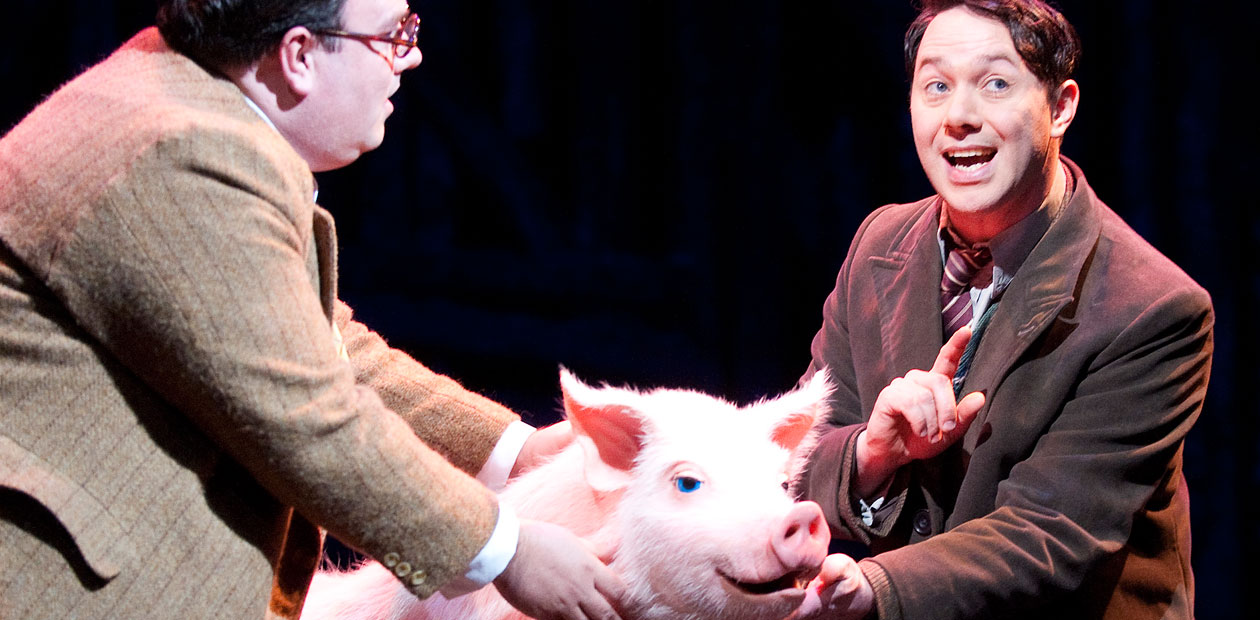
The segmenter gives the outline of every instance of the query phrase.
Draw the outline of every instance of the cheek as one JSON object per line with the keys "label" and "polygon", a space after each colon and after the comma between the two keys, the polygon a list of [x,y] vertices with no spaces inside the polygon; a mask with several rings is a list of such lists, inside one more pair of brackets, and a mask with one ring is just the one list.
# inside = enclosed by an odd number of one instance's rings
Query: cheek
{"label": "cheek", "polygon": [[1012,145],[1023,146],[1029,150],[1035,152],[1044,150],[1051,139],[1051,120],[1048,107],[1043,101],[1039,107],[1036,101],[1025,101],[1024,105],[1007,108],[995,108],[990,115],[991,125],[1002,140]]}
{"label": "cheek", "polygon": [[931,111],[923,105],[912,102],[910,109],[912,131],[915,142],[917,146],[922,146],[925,142],[930,143],[939,125]]}
{"label": "cheek", "polygon": [[936,156],[935,142],[942,129],[943,123],[942,114],[933,108],[919,105],[911,105],[911,126],[914,143],[920,157],[926,163],[927,158]]}

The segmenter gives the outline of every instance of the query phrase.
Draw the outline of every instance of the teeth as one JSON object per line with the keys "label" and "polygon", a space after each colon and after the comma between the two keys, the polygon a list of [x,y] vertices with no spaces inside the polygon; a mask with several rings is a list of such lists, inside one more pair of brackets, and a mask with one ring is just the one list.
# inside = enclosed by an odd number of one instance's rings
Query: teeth
{"label": "teeth", "polygon": [[953,151],[945,154],[945,157],[951,165],[959,169],[968,170],[976,168],[992,160],[996,152],[991,149],[978,148]]}

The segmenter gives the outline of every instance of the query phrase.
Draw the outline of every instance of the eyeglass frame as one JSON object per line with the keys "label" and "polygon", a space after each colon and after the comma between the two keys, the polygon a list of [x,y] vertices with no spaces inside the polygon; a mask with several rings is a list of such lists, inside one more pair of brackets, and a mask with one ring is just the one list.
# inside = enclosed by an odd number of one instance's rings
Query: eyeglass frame
{"label": "eyeglass frame", "polygon": [[375,41],[388,43],[393,45],[393,54],[389,61],[393,67],[393,60],[405,58],[413,49],[418,47],[418,35],[421,21],[417,13],[411,12],[400,21],[401,31],[405,32],[408,24],[414,21],[414,29],[409,39],[405,39],[389,36],[358,33],[335,29],[322,29],[311,31],[316,34],[320,35],[347,38],[363,41]]}

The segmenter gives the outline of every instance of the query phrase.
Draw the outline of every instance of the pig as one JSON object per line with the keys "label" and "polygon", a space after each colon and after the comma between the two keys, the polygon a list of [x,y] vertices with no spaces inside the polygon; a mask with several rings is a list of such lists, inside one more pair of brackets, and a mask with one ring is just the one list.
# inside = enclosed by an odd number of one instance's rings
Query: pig
{"label": "pig", "polygon": [[[818,504],[794,501],[788,494],[789,477],[813,440],[815,423],[825,418],[829,383],[822,372],[799,388],[779,397],[742,408],[694,391],[667,389],[644,392],[623,388],[587,386],[562,368],[560,377],[565,413],[573,428],[575,441],[544,464],[514,479],[499,497],[523,518],[547,521],[567,527],[599,549],[615,549],[609,566],[628,584],[625,618],[685,620],[781,620],[792,615],[806,597],[806,588],[825,558],[831,534]],[[524,618],[490,587],[449,600],[439,594],[422,601],[414,597],[380,564],[370,562],[352,572],[322,571],[314,577],[302,619],[346,618],[356,620],[514,620]]]}

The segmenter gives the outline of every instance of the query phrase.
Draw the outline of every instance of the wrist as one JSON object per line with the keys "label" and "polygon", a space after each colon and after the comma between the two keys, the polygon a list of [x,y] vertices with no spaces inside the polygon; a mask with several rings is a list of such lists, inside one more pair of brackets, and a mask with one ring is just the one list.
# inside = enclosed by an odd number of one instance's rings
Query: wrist
{"label": "wrist", "polygon": [[868,432],[864,430],[859,433],[856,442],[855,458],[856,464],[856,479],[853,490],[860,498],[867,498],[879,491],[888,487],[893,477],[900,465],[889,458],[886,454],[872,448]]}

